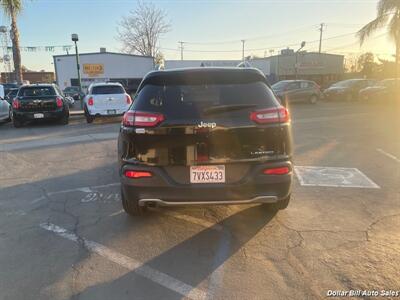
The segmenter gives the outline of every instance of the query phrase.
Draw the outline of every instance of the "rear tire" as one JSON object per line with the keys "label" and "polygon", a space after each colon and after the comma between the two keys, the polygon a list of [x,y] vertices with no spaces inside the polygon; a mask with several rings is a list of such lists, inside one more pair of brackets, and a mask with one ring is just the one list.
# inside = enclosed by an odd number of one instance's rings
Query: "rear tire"
{"label": "rear tire", "polygon": [[6,122],[11,122],[12,120],[12,110],[10,107],[9,114],[9,115],[7,119],[6,118]]}
{"label": "rear tire", "polygon": [[19,128],[23,126],[23,125],[22,121],[19,120],[14,118],[13,121],[13,125],[15,128]]}
{"label": "rear tire", "polygon": [[88,124],[93,123],[95,117],[88,114],[86,116],[86,120]]}
{"label": "rear tire", "polygon": [[133,216],[137,216],[144,215],[145,211],[146,213],[147,207],[145,206],[139,206],[139,199],[135,198],[132,198],[128,199],[125,195],[122,188],[121,189],[121,195],[122,205],[124,210],[128,215]]}
{"label": "rear tire", "polygon": [[63,125],[67,125],[69,122],[69,117],[66,113],[59,121],[60,124]]}

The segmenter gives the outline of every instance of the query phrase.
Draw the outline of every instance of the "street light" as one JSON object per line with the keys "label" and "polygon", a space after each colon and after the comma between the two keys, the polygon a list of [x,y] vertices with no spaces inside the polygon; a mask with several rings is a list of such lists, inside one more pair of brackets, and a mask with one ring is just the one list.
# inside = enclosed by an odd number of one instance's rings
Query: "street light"
{"label": "street light", "polygon": [[[81,98],[82,90],[81,80],[80,69],[79,56],[78,52],[77,41],[79,41],[78,34],[72,34],[71,37],[72,40],[75,44],[76,59],[77,69],[78,78],[79,92],[80,97]],[[79,99],[81,100],[81,107],[83,110],[83,100],[84,99]]]}
{"label": "street light", "polygon": [[301,46],[296,52],[296,56],[295,71],[295,78],[297,81],[298,75],[298,53],[305,47],[306,43],[304,40],[301,44]]}

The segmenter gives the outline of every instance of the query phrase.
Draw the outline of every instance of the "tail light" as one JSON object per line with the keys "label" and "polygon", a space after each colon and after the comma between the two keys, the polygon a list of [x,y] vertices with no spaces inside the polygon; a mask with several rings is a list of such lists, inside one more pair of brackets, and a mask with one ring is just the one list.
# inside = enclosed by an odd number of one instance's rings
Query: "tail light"
{"label": "tail light", "polygon": [[88,100],[88,104],[89,106],[93,106],[94,105],[94,101],[93,97],[90,97]]}
{"label": "tail light", "polygon": [[124,173],[125,177],[137,179],[140,178],[147,178],[152,177],[152,173],[147,171],[140,171],[126,170]]}
{"label": "tail light", "polygon": [[279,167],[277,168],[269,168],[264,170],[263,173],[267,175],[284,175],[289,173],[290,171],[289,167]]}
{"label": "tail light", "polygon": [[256,123],[260,124],[275,123],[285,123],[290,121],[290,118],[288,110],[284,107],[277,107],[279,108],[274,108],[258,110],[251,113],[250,115],[250,119]]}
{"label": "tail light", "polygon": [[59,97],[57,97],[56,100],[56,104],[58,108],[61,108],[63,106],[63,102],[61,98]]}
{"label": "tail light", "polygon": [[13,100],[12,105],[13,109],[18,109],[22,106],[21,105],[20,101],[16,98],[14,99]]}
{"label": "tail light", "polygon": [[129,106],[132,102],[132,101],[131,97],[127,94],[126,97],[126,102]]}
{"label": "tail light", "polygon": [[157,113],[151,113],[136,111],[129,111],[124,114],[123,121],[122,121],[124,126],[129,127],[135,126],[146,127],[154,127],[160,123],[165,120],[164,115]]}

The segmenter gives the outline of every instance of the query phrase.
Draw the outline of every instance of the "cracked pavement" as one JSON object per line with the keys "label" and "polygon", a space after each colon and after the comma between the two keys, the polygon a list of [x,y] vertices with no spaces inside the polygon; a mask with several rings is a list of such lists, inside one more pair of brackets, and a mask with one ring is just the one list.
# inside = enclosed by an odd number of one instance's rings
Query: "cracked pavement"
{"label": "cracked pavement", "polygon": [[[24,147],[9,151],[0,151],[0,299],[183,299],[182,295],[154,281],[151,276],[162,274],[205,293],[207,299],[325,299],[328,290],[400,290],[400,164],[377,151],[378,147],[400,158],[400,109],[383,109],[374,104],[352,103],[320,103],[316,105],[299,104],[290,107],[294,122],[295,165],[356,168],[378,185],[380,189],[303,186],[295,178],[292,201],[287,210],[276,212],[258,205],[166,208],[151,209],[145,217],[131,218],[121,211],[116,160],[116,140],[111,138],[37,147],[41,140],[69,138],[73,140],[75,136],[117,133],[119,125],[115,120],[99,121],[89,125],[78,119],[73,119],[68,127],[44,123],[16,130],[8,124],[0,124],[0,144],[24,143]],[[129,268],[93,251],[88,242],[92,241],[113,252],[155,270],[147,279]],[[75,235],[77,243],[42,228],[39,224],[54,224]],[[29,148],[29,141],[35,142],[35,147]]]}

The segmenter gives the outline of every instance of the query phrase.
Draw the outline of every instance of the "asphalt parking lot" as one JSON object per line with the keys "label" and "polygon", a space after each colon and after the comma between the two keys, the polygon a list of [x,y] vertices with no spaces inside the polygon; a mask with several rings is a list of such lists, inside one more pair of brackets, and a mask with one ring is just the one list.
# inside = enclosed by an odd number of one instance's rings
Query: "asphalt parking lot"
{"label": "asphalt parking lot", "polygon": [[291,107],[295,145],[296,174],[292,201],[287,210],[275,212],[258,205],[169,208],[154,208],[144,217],[130,218],[121,209],[116,151],[116,141],[119,125],[118,120],[101,120],[89,125],[79,118],[72,118],[69,125],[39,124],[16,129],[10,124],[0,124],[0,299],[277,299],[323,299],[330,290],[400,290],[400,284],[400,127],[400,108],[360,103],[318,103],[317,105],[299,104]]}

